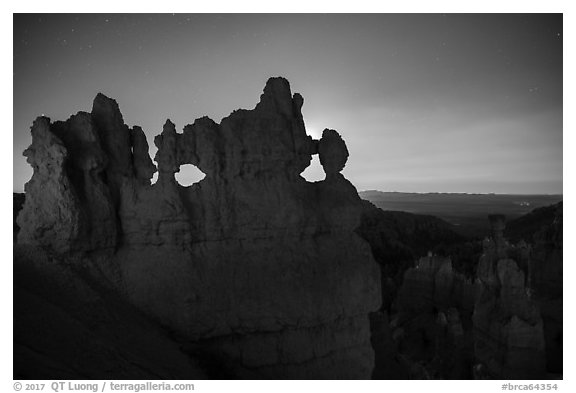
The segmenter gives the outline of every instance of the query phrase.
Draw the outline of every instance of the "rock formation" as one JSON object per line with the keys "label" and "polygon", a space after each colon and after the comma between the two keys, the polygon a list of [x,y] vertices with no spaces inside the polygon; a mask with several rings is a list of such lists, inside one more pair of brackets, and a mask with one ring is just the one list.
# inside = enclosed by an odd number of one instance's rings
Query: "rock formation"
{"label": "rock formation", "polygon": [[[301,111],[303,100],[283,78],[270,78],[254,110],[237,110],[218,123],[203,116],[179,131],[169,119],[153,141],[158,150],[153,164],[143,129],[126,125],[116,101],[98,93],[91,112],[80,112],[61,122],[39,116],[32,125],[32,143],[24,153],[35,172],[26,187],[25,203],[15,222],[15,378],[55,379],[76,378],[316,378],[541,378],[562,372],[562,205],[540,209],[506,228],[503,215],[490,216],[492,235],[484,241],[467,241],[448,223],[435,217],[381,210],[359,198],[355,188],[341,173],[350,154],[339,132],[326,128],[318,141],[307,135]],[[182,165],[194,165],[206,175],[202,181],[184,188],[174,177]],[[301,175],[316,153],[327,176],[324,181],[309,183]],[[25,198],[14,196],[16,212]],[[157,169],[158,180],[150,182]]]}
{"label": "rock formation", "polygon": [[507,226],[507,236],[518,241],[527,243],[529,247],[529,282],[534,298],[538,302],[543,322],[546,347],[547,367],[548,371],[555,374],[562,373],[563,367],[562,361],[563,345],[563,204],[561,203],[536,209],[524,216],[511,222]]}
{"label": "rock formation", "polygon": [[65,252],[70,250],[76,242],[80,223],[80,210],[77,199],[72,190],[71,179],[67,174],[64,167],[68,152],[62,141],[50,130],[50,119],[43,117],[39,117],[34,122],[32,129],[32,144],[24,152],[28,163],[32,166],[34,173],[30,181],[25,185],[26,201],[17,221],[20,231],[18,237],[19,242],[51,247],[55,252]]}
{"label": "rock formation", "polygon": [[[379,272],[368,244],[353,231],[360,225],[362,203],[353,185],[340,174],[348,158],[347,146],[336,131],[326,129],[318,142],[307,136],[301,110],[304,101],[298,93],[292,95],[288,82],[282,78],[270,78],[254,110],[236,110],[218,124],[204,116],[179,133],[169,119],[155,141],[159,176],[156,184],[149,184],[154,170],[142,128],[126,126],[116,102],[99,93],[90,113],[81,112],[65,122],[52,122],[46,117],[37,118],[32,128],[33,143],[25,153],[35,173],[26,187],[26,202],[18,219],[20,244],[42,247],[57,255],[82,261],[83,266],[98,265],[125,299],[181,337],[190,355],[212,359],[228,375],[239,378],[370,378],[374,364],[368,313],[378,309],[381,302]],[[176,182],[174,175],[184,163],[194,165],[207,175],[201,182],[185,188]],[[300,175],[309,164],[313,154],[318,154],[326,173],[326,180],[310,184]]]}
{"label": "rock formation", "polygon": [[543,321],[546,346],[547,365],[549,372],[558,373],[563,373],[563,212],[562,203],[554,206],[552,222],[548,226],[544,226],[533,236],[533,245],[531,251],[531,283],[534,289],[535,296],[539,304]]}
{"label": "rock formation", "polygon": [[470,379],[471,375],[473,355],[468,332],[464,328],[468,326],[474,303],[474,288],[472,282],[459,273],[453,270],[450,258],[431,255],[419,259],[415,267],[409,269],[405,272],[402,285],[399,289],[392,317],[392,334],[406,366],[414,378],[455,379]]}
{"label": "rock formation", "polygon": [[[478,254],[475,246],[465,243],[444,250],[450,253],[450,258],[433,255],[419,259],[415,266],[405,269],[399,285],[385,285],[390,277],[383,276],[384,288],[391,287],[384,302],[392,304],[372,316],[373,340],[379,336],[379,342],[375,342],[376,360],[375,377],[390,378],[388,370],[395,369],[394,374],[417,379],[439,378],[474,379],[513,378],[525,379],[556,378],[562,371],[562,204],[536,210],[512,223],[510,230],[506,230],[505,217],[501,215],[489,216],[493,234],[482,243],[482,252]],[[387,268],[385,255],[395,248],[391,242],[394,226],[386,223],[382,211],[378,220],[373,220],[374,212],[366,211],[359,231],[370,243],[377,261]],[[516,244],[508,243],[505,232],[517,240]],[[475,265],[462,269],[470,264],[470,257],[477,259]],[[467,260],[455,264],[453,258]]]}
{"label": "rock formation", "polygon": [[367,201],[362,201],[363,207],[362,211],[361,224],[356,231],[359,235],[369,243],[375,259],[379,264],[382,275],[383,309],[389,310],[398,287],[402,281],[405,271],[413,266],[414,262],[425,256],[431,251],[439,251],[456,243],[462,242],[466,239],[454,232],[453,226],[443,220],[436,217],[397,211],[384,211]]}
{"label": "rock formation", "polygon": [[376,362],[373,379],[443,378],[462,379],[470,378],[473,358],[469,331],[463,332],[463,323],[469,327],[474,301],[473,282],[454,269],[450,258],[434,255],[435,251],[444,252],[467,240],[453,231],[452,225],[436,217],[396,211],[385,211],[364,200],[361,224],[357,231],[370,245],[373,254],[381,269],[383,302],[381,310],[371,315],[372,338]]}
{"label": "rock formation", "polygon": [[407,270],[404,275],[403,284],[398,293],[397,308],[406,311],[430,311],[447,309],[451,307],[472,311],[474,302],[474,290],[472,282],[453,270],[450,258],[431,255],[419,259],[415,267]]}
{"label": "rock formation", "polygon": [[[546,373],[545,343],[542,316],[528,284],[529,263],[516,263],[524,258],[511,259],[514,254],[521,256],[528,254],[509,245],[503,235],[505,225],[503,216],[494,215],[489,217],[492,227],[492,237],[484,241],[484,253],[480,260],[477,272],[475,304],[473,317],[474,331],[474,349],[476,360],[490,377],[502,379],[540,379],[545,377]],[[520,265],[524,265],[526,270],[522,270]]]}

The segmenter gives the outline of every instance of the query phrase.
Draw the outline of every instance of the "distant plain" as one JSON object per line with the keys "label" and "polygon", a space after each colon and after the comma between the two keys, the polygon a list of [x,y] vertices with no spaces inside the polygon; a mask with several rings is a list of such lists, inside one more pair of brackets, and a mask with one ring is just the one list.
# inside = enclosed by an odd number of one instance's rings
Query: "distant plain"
{"label": "distant plain", "polygon": [[455,230],[464,236],[480,238],[488,235],[489,229],[488,214],[502,214],[506,216],[507,221],[515,219],[537,208],[554,204],[563,200],[563,195],[527,195],[505,194],[476,194],[454,193],[418,193],[386,192],[371,190],[359,192],[360,197],[371,202],[382,210],[401,211],[418,214],[432,215],[441,218],[455,226]]}

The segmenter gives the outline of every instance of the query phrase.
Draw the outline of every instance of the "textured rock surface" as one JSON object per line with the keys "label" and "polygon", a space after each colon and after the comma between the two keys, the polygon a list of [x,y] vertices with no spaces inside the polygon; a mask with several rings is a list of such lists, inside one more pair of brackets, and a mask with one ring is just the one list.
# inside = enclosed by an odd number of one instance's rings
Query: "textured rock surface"
{"label": "textured rock surface", "polygon": [[434,252],[450,250],[456,244],[466,240],[455,233],[451,225],[436,217],[392,211],[383,211],[367,201],[363,201],[362,223],[357,231],[370,245],[375,258],[381,267],[383,300],[382,311],[371,315],[372,339],[376,357],[376,365],[373,377],[378,379],[437,378],[464,379],[471,378],[473,354],[470,326],[470,320],[474,303],[474,289],[472,281],[454,269],[450,258],[435,256],[423,257]]}
{"label": "textured rock surface", "polygon": [[49,247],[58,252],[68,252],[74,247],[78,239],[81,213],[77,198],[73,191],[71,181],[65,169],[65,161],[68,156],[68,151],[61,140],[50,129],[50,120],[45,117],[39,117],[34,122],[31,130],[32,134],[32,144],[24,152],[28,162],[32,167],[34,171],[32,178],[25,186],[26,201],[17,221],[20,231],[18,237],[19,242]]}
{"label": "textured rock surface", "polygon": [[507,227],[507,232],[511,238],[528,242],[530,251],[529,280],[534,296],[539,305],[543,321],[546,347],[547,367],[549,372],[562,373],[563,367],[562,357],[563,349],[563,231],[563,204],[559,203],[547,207],[536,209],[531,213],[510,223]]}
{"label": "textured rock surface", "polygon": [[462,242],[464,239],[453,231],[453,227],[446,222],[436,217],[395,211],[384,211],[367,201],[362,201],[362,208],[361,224],[356,231],[359,235],[369,243],[373,254],[380,267],[382,278],[383,308],[389,310],[398,288],[402,281],[405,271],[414,265],[415,261],[433,251],[443,249],[455,243]]}
{"label": "textured rock surface", "polygon": [[504,216],[491,216],[492,236],[484,242],[484,252],[479,263],[476,284],[476,299],[473,318],[474,328],[474,348],[476,360],[492,378],[517,379],[537,379],[544,378],[546,374],[545,342],[542,317],[537,303],[528,284],[526,274],[515,260],[509,257],[515,253],[513,247],[509,245],[503,235],[504,227]]}
{"label": "textured rock surface", "polygon": [[468,324],[474,303],[474,288],[472,282],[453,270],[451,260],[445,257],[429,256],[420,259],[415,267],[406,270],[403,282],[399,289],[392,318],[393,336],[410,374],[416,378],[453,379],[470,379],[471,375],[473,356],[469,334],[464,328],[464,324]]}
{"label": "textured rock surface", "polygon": [[[26,203],[17,223],[22,227],[18,242],[48,248],[57,253],[77,253],[85,265],[98,264],[132,304],[185,339],[190,352],[214,359],[229,376],[254,378],[370,378],[374,364],[368,313],[379,308],[381,299],[378,267],[368,244],[353,231],[360,225],[362,203],[353,185],[340,174],[348,158],[347,147],[337,131],[325,130],[320,142],[307,137],[301,112],[303,97],[291,93],[289,83],[283,78],[270,78],[254,110],[237,110],[218,124],[204,116],[178,133],[173,122],[167,121],[161,134],[155,138],[159,176],[154,186],[148,182],[153,172],[142,129],[126,127],[116,102],[100,94],[95,99],[91,114],[81,112],[64,123],[39,118],[32,127],[33,142],[27,153],[35,172],[26,189]],[[184,163],[194,165],[207,175],[202,181],[187,188],[177,184],[174,175]],[[317,152],[327,173],[324,181],[309,183],[300,176]],[[107,254],[106,263],[95,261],[94,252]],[[47,186],[52,192],[47,200],[42,194]]]}
{"label": "textured rock surface", "polygon": [[108,163],[107,155],[101,148],[100,137],[90,114],[85,112],[81,112],[64,122],[57,121],[50,125],[50,131],[59,137],[66,147],[68,154],[65,171],[71,183],[71,190],[76,199],[79,210],[79,228],[75,240],[75,249],[92,250],[112,249],[116,246],[117,238],[117,230],[116,215],[109,189],[104,180],[103,173]]}
{"label": "textured rock surface", "polygon": [[[467,241],[454,235],[446,224],[436,218],[400,212],[383,211],[365,201],[361,225],[357,231],[370,244],[375,258],[381,266],[383,287],[383,308],[371,316],[374,349],[376,353],[375,378],[396,378],[486,379],[515,377],[520,378],[557,378],[562,372],[562,204],[538,209],[506,226],[503,215],[493,215],[490,219],[493,229],[492,237],[484,241]],[[507,241],[508,235],[516,241],[515,246]],[[449,257],[436,256],[435,252]],[[420,258],[427,253],[432,256]]]}
{"label": "textured rock surface", "polygon": [[451,260],[443,257],[429,256],[420,259],[415,267],[407,270],[404,275],[404,280],[398,294],[397,305],[398,309],[409,311],[417,311],[422,310],[427,311],[447,309],[451,307],[457,307],[464,310],[472,310],[474,302],[474,290],[472,282],[453,270]]}
{"label": "textured rock surface", "polygon": [[[376,329],[373,339],[380,336],[380,342],[375,344],[377,369],[374,377],[390,377],[386,370],[397,368],[397,372],[410,378],[475,379],[514,378],[524,379],[547,378],[556,379],[562,370],[562,204],[537,210],[513,223],[511,230],[505,230],[504,216],[494,215],[489,218],[493,229],[492,236],[484,241],[481,253],[476,252],[476,246],[468,247],[468,243],[445,249],[451,254],[450,258],[435,256],[420,258],[414,267],[406,269],[397,290],[389,292],[393,301],[389,310],[390,327]],[[392,247],[389,239],[393,239],[394,225],[384,225],[384,217],[380,220],[364,221],[360,231],[370,243],[377,259],[384,267]],[[466,274],[461,273],[462,263],[453,264],[454,258],[475,258],[474,266],[464,269]],[[510,245],[504,233],[510,233],[519,243]]]}

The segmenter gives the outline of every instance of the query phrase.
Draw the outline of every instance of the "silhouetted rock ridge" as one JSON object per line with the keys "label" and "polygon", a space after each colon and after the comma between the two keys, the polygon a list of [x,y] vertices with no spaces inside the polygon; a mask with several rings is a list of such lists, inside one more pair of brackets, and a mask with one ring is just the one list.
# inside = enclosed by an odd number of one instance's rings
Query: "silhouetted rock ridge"
{"label": "silhouetted rock ridge", "polygon": [[[203,116],[179,132],[169,119],[155,140],[158,181],[154,184],[149,183],[155,169],[148,155],[148,145],[141,127],[127,127],[115,101],[98,93],[91,113],[81,112],[64,122],[52,122],[46,117],[37,118],[32,127],[32,145],[24,152],[35,172],[26,186],[26,202],[18,220],[18,243],[42,247],[63,257],[75,257],[85,265],[98,264],[128,301],[184,339],[190,354],[216,359],[229,375],[240,378],[370,378],[374,363],[368,314],[381,306],[380,275],[368,244],[354,232],[359,225],[363,206],[354,186],[341,173],[349,155],[344,141],[336,131],[326,129],[319,141],[307,136],[301,110],[304,98],[291,92],[287,79],[270,78],[254,110],[237,110],[219,123]],[[196,165],[207,177],[187,188],[177,183],[174,175],[184,163]],[[326,173],[326,180],[309,184],[300,174],[310,165],[312,154],[318,154]]]}

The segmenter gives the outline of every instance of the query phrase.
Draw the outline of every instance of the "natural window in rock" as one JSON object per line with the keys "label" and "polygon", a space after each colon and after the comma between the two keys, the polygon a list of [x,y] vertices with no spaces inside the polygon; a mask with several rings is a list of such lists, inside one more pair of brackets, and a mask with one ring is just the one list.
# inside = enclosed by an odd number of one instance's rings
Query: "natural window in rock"
{"label": "natural window in rock", "polygon": [[151,179],[151,184],[155,184],[157,182],[159,173],[157,170],[153,175]]}
{"label": "natural window in rock", "polygon": [[322,128],[321,128],[309,123],[307,123],[305,127],[306,131],[306,134],[312,137],[313,139],[318,140],[322,137]]}
{"label": "natural window in rock", "polygon": [[302,172],[301,176],[305,178],[307,181],[312,182],[320,181],[325,179],[325,174],[323,168],[320,163],[319,156],[316,154],[312,156],[312,160],[309,166]]}
{"label": "natural window in rock", "polygon": [[196,183],[205,178],[205,174],[201,171],[195,166],[191,164],[185,164],[180,166],[180,171],[175,173],[175,178],[177,182],[181,185],[186,187]]}

